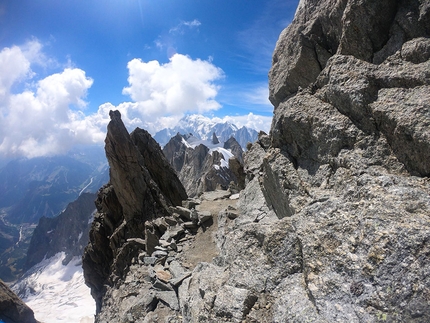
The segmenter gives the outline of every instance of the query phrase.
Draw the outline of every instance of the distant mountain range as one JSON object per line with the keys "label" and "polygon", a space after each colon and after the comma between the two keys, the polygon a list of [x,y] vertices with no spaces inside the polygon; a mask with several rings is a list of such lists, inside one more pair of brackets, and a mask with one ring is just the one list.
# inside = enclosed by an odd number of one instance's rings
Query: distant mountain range
{"label": "distant mountain range", "polygon": [[65,156],[43,157],[29,159],[23,158],[10,161],[0,169],[0,278],[6,281],[13,281],[20,275],[25,265],[26,254],[33,231],[41,217],[54,217],[64,210],[69,203],[75,200],[84,192],[95,192],[109,180],[108,173],[108,165],[104,154],[103,147],[82,148],[76,149]]}
{"label": "distant mountain range", "polygon": [[200,115],[188,115],[181,119],[178,124],[173,128],[166,128],[158,132],[154,135],[154,139],[163,147],[168,143],[170,139],[178,133],[185,135],[191,134],[195,137],[202,140],[210,140],[215,133],[220,142],[226,142],[232,135],[244,150],[248,142],[253,142],[257,140],[258,134],[256,130],[244,126],[240,128],[230,122],[218,123],[207,117]]}

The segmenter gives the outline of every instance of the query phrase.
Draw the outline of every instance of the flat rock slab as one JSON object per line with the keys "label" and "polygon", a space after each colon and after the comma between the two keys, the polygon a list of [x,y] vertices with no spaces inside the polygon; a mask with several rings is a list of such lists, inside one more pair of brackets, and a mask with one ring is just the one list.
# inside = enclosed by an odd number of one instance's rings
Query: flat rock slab
{"label": "flat rock slab", "polygon": [[209,201],[212,201],[220,199],[226,199],[230,197],[231,196],[231,192],[223,190],[218,190],[214,191],[206,192],[201,195],[201,199]]}

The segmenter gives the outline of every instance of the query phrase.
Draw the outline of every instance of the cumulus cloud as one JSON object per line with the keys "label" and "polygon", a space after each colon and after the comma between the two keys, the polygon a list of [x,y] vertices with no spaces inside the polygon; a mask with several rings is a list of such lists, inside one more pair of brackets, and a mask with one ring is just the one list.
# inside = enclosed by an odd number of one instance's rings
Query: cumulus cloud
{"label": "cumulus cloud", "polygon": [[0,104],[4,103],[8,99],[11,88],[13,84],[22,79],[31,75],[30,63],[25,54],[18,46],[14,46],[10,48],[4,48],[0,53]]}
{"label": "cumulus cloud", "polygon": [[[144,128],[153,134],[166,127],[174,127],[185,114],[194,113],[204,114],[213,112],[221,107],[217,99],[219,87],[216,83],[224,77],[223,71],[213,64],[212,60],[192,59],[187,55],[176,54],[166,63],[162,64],[157,61],[145,62],[139,59],[133,59],[128,64],[129,75],[128,80],[129,85],[123,89],[123,93],[130,96],[130,102],[124,102],[116,106],[110,103],[104,103],[99,106],[97,111],[88,111],[86,99],[87,94],[94,81],[81,69],[70,66],[41,79],[32,69],[33,64],[41,65],[50,60],[42,53],[42,45],[34,40],[21,46],[14,46],[0,51],[0,157],[13,157],[24,156],[28,158],[65,153],[76,144],[86,144],[102,143],[106,134],[106,126],[110,120],[108,111],[117,109],[121,112],[123,121],[129,131],[139,127]],[[240,127],[244,125],[253,128],[268,131],[271,118],[250,114],[243,116],[224,117],[220,122],[231,121]]]}
{"label": "cumulus cloud", "polygon": [[12,92],[12,87],[21,81],[30,80],[34,75],[31,69],[31,65],[39,60],[43,55],[40,43],[33,41],[21,47],[15,46],[3,49],[0,54],[0,154],[11,157],[16,156],[34,157],[65,152],[74,144],[100,141],[101,133],[97,125],[89,124],[82,110],[86,105],[84,99],[93,82],[92,78],[88,78],[83,70],[75,68],[66,68],[62,72],[53,74],[36,82],[33,87],[29,87],[18,93]]}
{"label": "cumulus cloud", "polygon": [[137,108],[143,117],[159,117],[167,115],[176,115],[191,111],[201,113],[218,109],[222,106],[215,99],[219,89],[215,82],[223,77],[223,71],[208,61],[198,59],[194,60],[185,55],[175,54],[170,59],[168,63],[161,64],[157,61],[144,62],[139,59],[133,59],[128,64],[129,74],[128,81],[130,86],[123,89],[123,94],[130,95],[133,101],[138,103]]}

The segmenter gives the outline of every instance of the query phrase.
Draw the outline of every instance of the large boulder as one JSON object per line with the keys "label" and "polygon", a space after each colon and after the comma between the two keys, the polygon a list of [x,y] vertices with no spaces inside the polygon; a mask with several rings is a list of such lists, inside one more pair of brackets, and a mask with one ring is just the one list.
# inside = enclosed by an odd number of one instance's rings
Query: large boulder
{"label": "large boulder", "polygon": [[399,1],[395,0],[377,1],[328,0],[324,1],[312,0],[301,0],[294,19],[290,26],[283,31],[277,43],[273,56],[272,68],[269,75],[270,93],[270,99],[276,108],[286,98],[296,93],[301,88],[305,88],[314,82],[320,73],[326,66],[330,57],[336,54],[345,55],[351,55],[361,60],[372,63],[379,64],[401,49],[405,42],[422,36],[427,38],[430,31],[430,23],[429,4],[426,0],[414,1]]}

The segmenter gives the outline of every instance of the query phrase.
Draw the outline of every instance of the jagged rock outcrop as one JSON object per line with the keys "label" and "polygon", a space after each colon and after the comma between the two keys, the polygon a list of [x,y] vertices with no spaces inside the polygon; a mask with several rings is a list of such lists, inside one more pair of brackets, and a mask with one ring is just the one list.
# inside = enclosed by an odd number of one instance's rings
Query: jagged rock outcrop
{"label": "jagged rock outcrop", "polygon": [[[314,82],[321,72],[327,65],[327,61],[334,55],[350,55],[364,62],[380,64],[390,56],[402,50],[402,46],[410,40],[428,36],[430,32],[429,4],[426,0],[412,1],[372,1],[330,0],[326,1],[308,0],[301,0],[294,19],[290,26],[282,32],[273,55],[273,64],[269,75],[270,99],[275,107],[286,98],[296,93],[299,88],[305,88]],[[428,50],[424,44],[417,51],[421,60],[428,54]]]}
{"label": "jagged rock outcrop", "polygon": [[0,281],[0,321],[6,323],[23,323],[21,322],[30,323],[38,323],[34,317],[33,311],[17,296],[13,292],[1,279]]}
{"label": "jagged rock outcrop", "polygon": [[[183,136],[178,133],[174,138],[173,136],[163,149],[164,154],[177,173],[179,178],[186,189],[188,195],[192,197],[207,191],[212,191],[219,188],[227,189],[232,182],[238,191],[243,188],[244,182],[243,161],[242,157],[243,151],[237,141],[232,136],[228,141],[224,143],[223,148],[231,152],[232,156],[228,159],[220,150],[208,148],[209,145],[221,146],[214,132],[212,141],[208,144],[201,143],[197,145],[193,146],[186,141],[197,140],[191,135]],[[229,167],[230,163],[232,167]]]}
{"label": "jagged rock outcrop", "polygon": [[110,182],[99,190],[96,205],[97,209],[90,233],[90,241],[84,253],[83,258],[84,277],[96,301],[97,311],[101,311],[103,297],[106,291],[106,286],[113,286],[121,283],[134,255],[138,253],[141,247],[140,242],[147,237],[145,222],[160,217],[170,215],[169,209],[187,196],[173,169],[168,165],[158,146],[145,131],[138,129],[130,136],[125,127],[118,111],[110,111],[111,120],[108,126],[105,149],[110,168]]}
{"label": "jagged rock outcrop", "polygon": [[67,264],[74,256],[82,256],[83,250],[88,243],[88,235],[91,221],[95,208],[94,201],[97,194],[87,193],[82,193],[76,201],[70,203],[67,207],[61,214],[54,218],[50,218],[42,217],[33,233],[27,253],[26,264],[26,270],[40,262],[45,258],[47,259],[60,252],[66,252],[66,257],[63,264]]}
{"label": "jagged rock outcrop", "polygon": [[234,137],[230,137],[226,142],[224,142],[223,148],[230,150],[232,153],[241,164],[243,164],[243,150],[242,148],[238,142]]}
{"label": "jagged rock outcrop", "polygon": [[169,200],[172,205],[180,205],[187,197],[187,195],[182,184],[172,175],[172,167],[164,155],[159,145],[145,129],[136,128],[130,135],[132,140],[138,148],[145,161],[145,166],[148,170],[151,177],[156,183],[165,197]]}
{"label": "jagged rock outcrop", "polygon": [[212,144],[217,145],[215,144],[219,144],[219,141],[217,137],[215,131],[212,136]]}
{"label": "jagged rock outcrop", "polygon": [[[301,1],[293,24],[282,33],[276,49],[270,77],[271,97],[276,109],[269,138],[263,134],[245,155],[246,188],[241,193],[239,215],[232,221],[224,214],[219,219],[218,243],[220,253],[213,263],[200,265],[179,289],[184,298],[182,311],[185,322],[209,321],[252,322],[427,322],[430,318],[429,262],[430,212],[428,169],[430,66],[428,49],[430,2],[426,1]],[[225,298],[233,301],[226,305]]]}
{"label": "jagged rock outcrop", "polygon": [[[157,322],[160,318],[172,322],[430,322],[430,228],[429,135],[430,83],[429,30],[430,2],[426,0],[415,1],[301,0],[293,23],[281,35],[275,50],[270,78],[270,97],[275,107],[274,117],[270,134],[260,133],[258,141],[250,146],[244,156],[245,188],[241,191],[238,206],[231,205],[214,218],[216,251],[212,260],[200,261],[186,277],[179,275],[181,283],[173,287],[169,276],[176,267],[160,267],[157,278],[169,282],[155,286],[138,273],[148,269],[137,263],[127,274],[128,280],[119,294],[112,290],[105,302],[117,306],[116,295],[121,295],[121,302],[130,301],[123,314],[132,320],[140,316],[142,322]],[[158,234],[154,225],[152,244],[155,251]],[[171,294],[153,297],[162,287]],[[177,208],[175,212],[192,216],[193,212]],[[134,287],[132,295],[126,288]]]}

